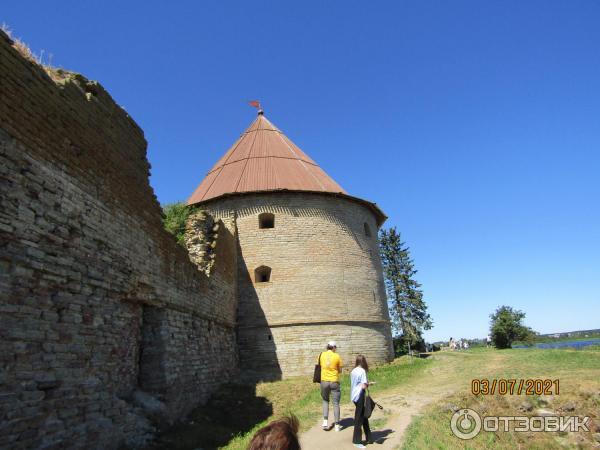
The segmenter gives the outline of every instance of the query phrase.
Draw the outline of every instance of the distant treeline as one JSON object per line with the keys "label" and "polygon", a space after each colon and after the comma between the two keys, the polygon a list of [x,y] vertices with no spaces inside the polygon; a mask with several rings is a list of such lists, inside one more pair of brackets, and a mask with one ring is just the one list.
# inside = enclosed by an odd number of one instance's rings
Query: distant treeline
{"label": "distant treeline", "polygon": [[[600,329],[594,329],[592,330],[582,330],[558,333],[539,334],[535,334],[531,342],[526,343],[519,341],[514,342],[515,345],[531,345],[532,343],[555,342],[583,339],[595,339],[600,338]],[[487,345],[485,337],[480,339],[461,339],[467,341],[470,347],[486,346]],[[438,341],[431,344],[437,346],[449,346],[449,341]]]}
{"label": "distant treeline", "polygon": [[593,330],[584,330],[565,332],[561,333],[557,333],[539,334],[537,338],[550,338],[554,339],[565,338],[588,338],[600,336],[600,329],[595,329]]}
{"label": "distant treeline", "polygon": [[589,339],[600,338],[600,328],[595,330],[585,330],[560,333],[541,334],[537,335],[533,338],[533,343],[556,342],[574,340],[582,340]]}

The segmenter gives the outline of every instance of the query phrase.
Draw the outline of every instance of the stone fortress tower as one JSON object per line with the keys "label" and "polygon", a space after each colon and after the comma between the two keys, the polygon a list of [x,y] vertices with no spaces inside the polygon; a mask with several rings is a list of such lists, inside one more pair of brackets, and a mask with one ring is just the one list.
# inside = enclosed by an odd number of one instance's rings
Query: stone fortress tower
{"label": "stone fortress tower", "polygon": [[349,195],[310,158],[268,120],[259,109],[258,117],[208,173],[188,200],[188,205],[197,205],[218,219],[233,218],[227,222],[234,225],[233,234],[237,236],[238,253],[237,294],[237,337],[241,378],[266,380],[311,373],[317,356],[328,340],[336,340],[345,366],[351,368],[356,354],[363,352],[371,363],[384,363],[393,359],[391,330],[378,247],[378,230],[387,217],[375,204]]}

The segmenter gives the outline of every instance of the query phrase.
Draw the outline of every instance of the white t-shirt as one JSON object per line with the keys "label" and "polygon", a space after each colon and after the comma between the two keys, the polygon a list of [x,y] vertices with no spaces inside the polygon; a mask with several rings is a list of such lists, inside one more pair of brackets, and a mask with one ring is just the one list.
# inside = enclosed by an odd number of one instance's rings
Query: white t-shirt
{"label": "white t-shirt", "polygon": [[354,402],[358,401],[362,389],[361,385],[367,383],[367,375],[365,370],[362,367],[358,366],[351,371],[351,400]]}

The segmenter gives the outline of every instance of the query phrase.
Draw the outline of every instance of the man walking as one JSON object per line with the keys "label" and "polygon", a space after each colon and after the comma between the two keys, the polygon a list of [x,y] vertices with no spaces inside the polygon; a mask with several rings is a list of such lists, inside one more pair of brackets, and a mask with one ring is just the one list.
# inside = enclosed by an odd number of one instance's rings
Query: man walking
{"label": "man walking", "polygon": [[340,376],[342,365],[342,361],[340,357],[336,352],[337,346],[335,341],[330,341],[327,345],[327,351],[323,352],[320,357],[321,373],[321,391],[323,410],[323,422],[322,427],[325,431],[330,429],[328,424],[329,402],[331,396],[333,404],[335,423],[335,431],[340,431],[341,427],[339,423],[340,419],[340,399],[341,395],[340,382]]}

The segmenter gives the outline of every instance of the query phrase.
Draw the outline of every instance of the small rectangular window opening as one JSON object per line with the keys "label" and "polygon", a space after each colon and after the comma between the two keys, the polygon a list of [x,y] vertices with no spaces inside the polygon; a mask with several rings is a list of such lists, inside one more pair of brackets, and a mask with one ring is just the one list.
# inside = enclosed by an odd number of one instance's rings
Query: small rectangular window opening
{"label": "small rectangular window opening", "polygon": [[275,222],[274,214],[270,213],[263,213],[259,215],[259,228],[262,229],[274,228],[274,220]]}
{"label": "small rectangular window opening", "polygon": [[271,269],[270,267],[265,266],[261,266],[255,269],[255,282],[258,283],[265,283],[270,281]]}

